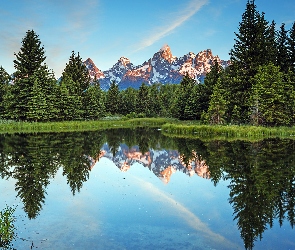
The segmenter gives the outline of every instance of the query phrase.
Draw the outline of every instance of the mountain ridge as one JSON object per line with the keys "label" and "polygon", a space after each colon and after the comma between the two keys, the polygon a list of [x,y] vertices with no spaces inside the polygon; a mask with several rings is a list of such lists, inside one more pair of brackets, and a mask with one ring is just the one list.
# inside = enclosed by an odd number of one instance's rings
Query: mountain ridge
{"label": "mountain ridge", "polygon": [[129,87],[137,88],[138,89],[143,82],[149,85],[157,83],[165,84],[169,83],[174,84],[180,83],[185,74],[187,74],[198,82],[203,82],[206,75],[210,70],[211,67],[215,60],[222,66],[226,68],[229,64],[229,61],[221,60],[218,55],[214,56],[210,48],[199,52],[197,54],[190,52],[181,57],[177,57],[173,55],[169,46],[165,44],[162,48],[146,61],[139,65],[134,65],[129,58],[122,56],[110,69],[103,71],[97,68],[94,62],[89,57],[84,63],[89,70],[89,74],[92,79],[98,79],[103,90],[104,88],[106,91],[114,80],[118,85],[120,89],[125,89]]}

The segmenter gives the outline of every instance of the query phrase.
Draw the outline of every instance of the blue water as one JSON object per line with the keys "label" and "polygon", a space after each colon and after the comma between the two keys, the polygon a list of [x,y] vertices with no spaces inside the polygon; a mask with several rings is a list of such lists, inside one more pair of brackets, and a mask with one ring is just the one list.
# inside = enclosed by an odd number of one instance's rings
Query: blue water
{"label": "blue water", "polygon": [[21,201],[15,198],[14,179],[0,180],[1,196],[0,206],[4,207],[5,203],[17,205],[16,217],[17,239],[14,243],[15,249],[30,249],[30,247],[42,249],[243,249],[243,244],[232,218],[232,210],[227,201],[228,195],[227,182],[220,182],[216,188],[209,180],[195,175],[191,177],[179,172],[173,174],[168,184],[164,183],[147,168],[140,164],[135,164],[126,172],[121,172],[108,158],[101,158],[90,172],[89,180],[85,182],[81,191],[73,196],[64,176],[59,170],[47,189],[46,201],[40,214],[36,219],[29,220],[23,211]]}

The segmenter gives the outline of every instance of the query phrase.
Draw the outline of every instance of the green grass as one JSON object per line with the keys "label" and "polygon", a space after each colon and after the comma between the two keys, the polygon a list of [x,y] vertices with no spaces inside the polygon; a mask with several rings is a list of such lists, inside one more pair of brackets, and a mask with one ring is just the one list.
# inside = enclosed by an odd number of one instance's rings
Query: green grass
{"label": "green grass", "polygon": [[198,121],[181,121],[173,119],[163,118],[139,118],[129,119],[117,117],[116,118],[110,117],[110,118],[97,121],[78,121],[37,123],[31,122],[0,121],[0,133],[23,133],[46,132],[58,132],[93,131],[115,128],[155,127],[161,127],[163,134],[172,137],[195,138],[256,138],[279,137],[286,137],[290,138],[295,136],[295,127],[268,127],[244,126],[232,125],[228,126],[214,125],[203,125]]}
{"label": "green grass", "polygon": [[23,133],[46,132],[64,132],[87,131],[92,131],[108,129],[113,128],[121,128],[144,127],[146,126],[151,127],[158,127],[170,121],[169,119],[163,118],[137,118],[133,119],[122,119],[91,121],[79,121],[57,122],[6,122],[8,123],[0,122],[0,133]]}
{"label": "green grass", "polygon": [[6,206],[1,212],[0,210],[0,248],[8,248],[15,237],[15,227],[14,225],[15,219],[13,215],[15,211],[15,208],[10,207]]}
{"label": "green grass", "polygon": [[267,127],[247,126],[229,125],[231,126],[211,125],[199,125],[179,124],[167,123],[162,126],[163,133],[170,136],[181,137],[202,137],[202,138],[206,137],[235,138],[254,138],[277,137],[295,137],[295,127]]}

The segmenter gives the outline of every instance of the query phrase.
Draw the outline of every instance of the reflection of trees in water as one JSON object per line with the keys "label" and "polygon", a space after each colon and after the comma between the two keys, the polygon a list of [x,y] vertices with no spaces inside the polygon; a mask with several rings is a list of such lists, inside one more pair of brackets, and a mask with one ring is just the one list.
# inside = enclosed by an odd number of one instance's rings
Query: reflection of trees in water
{"label": "reflection of trees in water", "polygon": [[[99,150],[102,146],[101,141],[102,138],[100,134],[91,132],[92,133],[58,133],[26,134],[1,135],[1,151],[0,173],[3,178],[13,177],[16,181],[15,188],[24,205],[24,209],[29,218],[35,218],[39,213],[45,201],[46,188],[60,167],[63,167],[63,173],[67,178],[67,182],[71,188],[73,195],[77,191],[79,192],[84,182],[88,180],[91,162],[86,156],[90,155],[96,158],[99,154]],[[93,139],[95,135],[96,140]]]}
{"label": "reflection of trees in water", "polygon": [[278,219],[281,227],[284,219],[288,219],[293,229],[295,217],[294,215],[295,203],[295,167],[294,162],[295,158],[294,151],[294,141],[290,140],[269,139],[254,143],[237,141],[233,142],[211,142],[207,143],[208,155],[207,161],[210,167],[210,171],[214,178],[215,183],[222,178],[230,180],[230,197],[229,201],[232,205],[234,210],[234,214],[245,245],[246,249],[252,249],[256,240],[263,237],[263,233],[268,227],[272,228],[274,219]]}
{"label": "reflection of trees in water", "polygon": [[234,215],[246,248],[251,249],[258,238],[262,238],[264,232],[268,227],[272,227],[275,219],[282,225],[284,220],[288,220],[293,228],[295,219],[295,168],[294,141],[290,140],[268,139],[253,143],[241,141],[209,141],[180,139],[164,137],[158,130],[138,128],[139,129],[125,129],[109,130],[102,132],[29,134],[0,135],[0,175],[3,179],[12,177],[16,179],[16,184],[15,188],[24,205],[24,209],[29,218],[35,218],[39,213],[45,200],[46,188],[57,171],[61,167],[73,194],[80,191],[84,182],[88,180],[90,169],[99,158],[100,150],[106,141],[115,155],[121,142],[131,147],[139,144],[139,150],[144,153],[150,149],[166,149],[177,150],[181,157],[181,161],[188,170],[192,159],[200,161],[204,160],[209,167],[211,180],[215,185],[222,179],[229,180],[230,195],[229,199],[234,211]]}

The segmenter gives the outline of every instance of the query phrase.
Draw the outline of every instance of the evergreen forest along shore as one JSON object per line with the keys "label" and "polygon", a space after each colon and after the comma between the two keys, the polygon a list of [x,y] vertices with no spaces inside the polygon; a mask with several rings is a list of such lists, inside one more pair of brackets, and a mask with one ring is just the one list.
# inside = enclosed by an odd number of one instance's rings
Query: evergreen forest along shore
{"label": "evergreen forest along shore", "polygon": [[[0,113],[1,131],[10,131],[43,130],[73,130],[94,129],[100,127],[131,126],[132,118],[151,118],[160,119],[159,117],[208,125],[196,128],[181,126],[177,124],[165,125],[163,129],[172,134],[190,134],[192,130],[196,133],[209,134],[246,135],[254,134],[265,135],[293,135],[292,128],[295,123],[295,22],[287,30],[284,23],[279,25],[278,31],[276,22],[266,20],[264,12],[258,11],[254,1],[247,1],[245,10],[238,25],[233,47],[230,51],[230,65],[224,69],[216,60],[213,64],[203,83],[200,83],[186,74],[180,84],[152,84],[142,83],[139,89],[129,88],[121,90],[115,81],[111,82],[108,90],[102,90],[98,79],[92,79],[79,53],[72,52],[61,76],[57,79],[53,71],[49,69],[45,62],[46,58],[45,51],[38,36],[34,30],[28,30],[22,40],[19,52],[15,53],[14,67],[15,71],[12,75],[8,74],[4,68],[0,65]],[[278,129],[269,129],[265,127],[285,127]],[[112,122],[119,116],[121,121]],[[263,128],[257,129],[246,126],[255,126]],[[89,124],[85,125],[86,120]],[[223,127],[219,125],[228,125]]]}

